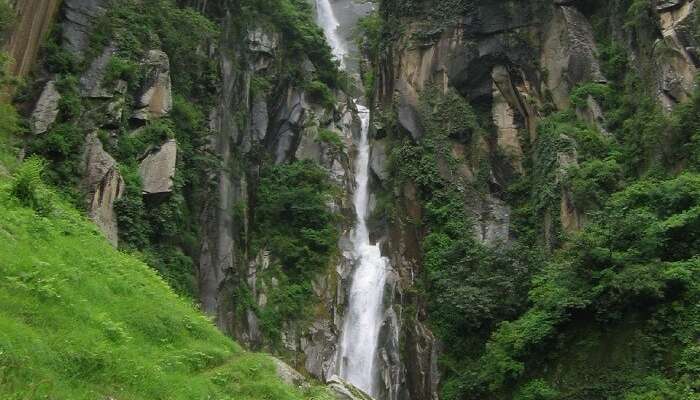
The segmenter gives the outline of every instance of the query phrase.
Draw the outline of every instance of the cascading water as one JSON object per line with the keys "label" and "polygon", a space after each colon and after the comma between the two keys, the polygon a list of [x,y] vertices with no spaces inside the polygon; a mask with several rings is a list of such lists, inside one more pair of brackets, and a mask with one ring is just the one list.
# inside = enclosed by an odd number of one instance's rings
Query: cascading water
{"label": "cascading water", "polygon": [[369,110],[358,104],[358,109],[362,122],[362,132],[358,148],[358,155],[356,161],[356,179],[357,187],[354,196],[354,205],[356,210],[357,222],[351,238],[356,265],[353,275],[339,350],[339,373],[341,377],[373,396],[377,396],[376,381],[378,377],[376,360],[379,331],[382,323],[384,306],[383,301],[388,265],[388,260],[382,256],[379,247],[370,243],[366,222],[369,199],[368,187],[369,154],[370,148],[368,139],[369,121]]}
{"label": "cascading water", "polygon": [[330,45],[334,55],[343,67],[345,57],[348,52],[347,47],[339,32],[338,33],[339,24],[331,5],[330,0],[316,0],[318,24],[321,26]]}
{"label": "cascading water", "polygon": [[[356,188],[353,199],[357,220],[351,239],[355,269],[352,274],[352,282],[349,294],[342,334],[338,350],[338,372],[339,376],[374,397],[378,397],[378,382],[379,378],[377,361],[378,341],[384,310],[383,297],[389,263],[381,254],[379,247],[370,243],[367,221],[369,202],[369,187],[368,189],[370,147],[369,142],[369,129],[370,111],[356,101],[358,112],[361,119],[361,135],[357,148],[357,157],[355,161],[355,170]],[[318,22],[324,31],[336,57],[344,66],[344,59],[348,52],[346,44],[338,31],[339,25],[329,0],[316,0],[318,12]]]}

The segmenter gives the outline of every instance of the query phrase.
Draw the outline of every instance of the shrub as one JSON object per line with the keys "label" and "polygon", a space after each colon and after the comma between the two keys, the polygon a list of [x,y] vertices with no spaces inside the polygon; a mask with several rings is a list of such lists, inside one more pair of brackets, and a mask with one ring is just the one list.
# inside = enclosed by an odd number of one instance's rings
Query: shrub
{"label": "shrub", "polygon": [[342,151],[345,147],[345,145],[338,133],[328,129],[321,129],[318,134],[318,138],[317,140],[330,146],[332,150],[337,152]]}
{"label": "shrub", "polygon": [[335,108],[336,99],[329,87],[323,82],[318,80],[314,80],[307,83],[304,88],[308,95],[310,100],[323,106],[326,108],[331,109]]}
{"label": "shrub", "polygon": [[10,192],[12,196],[18,199],[22,205],[44,213],[50,211],[51,207],[50,199],[44,189],[42,177],[46,164],[44,160],[36,156],[32,156],[25,160],[15,172],[13,176]]}

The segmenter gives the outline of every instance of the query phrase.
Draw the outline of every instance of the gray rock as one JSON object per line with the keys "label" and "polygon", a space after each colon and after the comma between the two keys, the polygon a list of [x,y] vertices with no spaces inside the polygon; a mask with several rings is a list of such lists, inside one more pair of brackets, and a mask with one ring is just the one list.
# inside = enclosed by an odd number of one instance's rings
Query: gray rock
{"label": "gray rock", "polygon": [[86,50],[89,44],[89,37],[93,29],[93,26],[106,11],[108,0],[65,0],[63,6],[65,18],[62,23],[63,47],[72,53],[79,56]]}
{"label": "gray rock", "polygon": [[273,61],[280,41],[279,35],[275,33],[270,33],[258,27],[249,31],[247,38],[248,51],[252,54],[249,62],[251,70],[256,71],[260,71],[269,68]]}
{"label": "gray rock", "polygon": [[501,200],[489,194],[482,200],[479,208],[475,209],[477,220],[474,226],[476,238],[486,244],[493,245],[507,243],[510,239],[510,207]]}
{"label": "gray rock", "polygon": [[116,95],[125,93],[127,88],[126,82],[122,81],[118,81],[111,87],[104,87],[104,78],[110,61],[116,53],[116,49],[112,46],[108,46],[103,51],[90,65],[88,69],[80,78],[80,93],[82,97],[101,99],[108,99],[112,98]]}
{"label": "gray rock", "polygon": [[334,328],[331,321],[320,320],[314,322],[301,340],[301,349],[306,357],[305,364],[306,370],[312,375],[322,380],[332,368],[334,364],[334,357],[336,350],[337,335],[334,332]]}
{"label": "gray rock", "polygon": [[171,139],[166,142],[156,151],[152,152],[142,160],[139,168],[139,172],[142,179],[143,187],[143,193],[146,195],[154,195],[171,193],[173,189],[173,180],[176,171],[177,149],[177,144],[175,140]]}
{"label": "gray rock", "polygon": [[555,8],[553,17],[545,37],[541,62],[548,72],[546,82],[547,87],[551,90],[554,102],[560,110],[568,107],[570,102],[569,95],[575,85],[585,82],[605,82],[596,56],[597,50],[591,26],[583,14],[574,7],[562,5]]}
{"label": "gray rock", "polygon": [[45,133],[55,121],[59,112],[59,103],[61,96],[56,88],[56,84],[54,80],[50,80],[45,86],[37,102],[34,110],[31,116],[30,123],[32,133],[36,135]]}
{"label": "gray rock", "polygon": [[269,118],[268,114],[267,103],[264,96],[260,95],[254,97],[251,109],[251,120],[250,129],[252,138],[262,142],[265,139],[269,123]]}
{"label": "gray rock", "polygon": [[417,140],[422,137],[423,132],[417,110],[418,108],[418,95],[415,89],[409,84],[406,81],[400,80],[398,84],[398,88],[400,95],[398,107],[398,121],[401,126],[408,131],[415,140]]}
{"label": "gray rock", "polygon": [[358,388],[336,376],[332,376],[326,383],[333,396],[338,400],[374,400],[369,396]]}
{"label": "gray rock", "polygon": [[370,166],[372,171],[380,180],[385,181],[389,178],[388,163],[388,159],[386,151],[386,145],[384,141],[374,141],[371,148],[370,161]]}
{"label": "gray rock", "polygon": [[168,56],[162,50],[150,50],[144,60],[144,64],[147,71],[145,83],[137,103],[138,110],[134,114],[133,118],[141,120],[147,120],[159,118],[168,114],[172,108],[172,85],[170,75],[170,65]]}
{"label": "gray rock", "polygon": [[118,240],[118,229],[116,217],[113,207],[115,201],[122,197],[124,190],[124,182],[118,170],[116,161],[110,155],[104,151],[102,144],[96,133],[93,132],[87,136],[84,156],[85,172],[83,183],[86,193],[86,200],[89,216],[98,226],[110,242],[116,247]]}
{"label": "gray rock", "polygon": [[287,364],[282,361],[278,359],[273,357],[272,359],[275,365],[277,375],[284,383],[288,385],[297,387],[306,388],[310,387],[310,383],[306,379],[306,378],[297,371]]}

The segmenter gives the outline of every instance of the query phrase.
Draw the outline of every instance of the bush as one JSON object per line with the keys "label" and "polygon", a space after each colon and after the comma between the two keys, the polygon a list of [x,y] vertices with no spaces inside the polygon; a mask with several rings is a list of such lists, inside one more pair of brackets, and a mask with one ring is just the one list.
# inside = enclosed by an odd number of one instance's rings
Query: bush
{"label": "bush", "polygon": [[331,130],[327,129],[321,129],[318,134],[317,140],[330,146],[333,151],[338,152],[343,151],[345,147],[345,144],[339,135],[335,132]]}
{"label": "bush", "polygon": [[39,157],[33,156],[25,160],[18,169],[14,173],[10,190],[11,195],[18,199],[22,205],[47,214],[51,209],[51,201],[43,186],[42,176],[46,165],[45,161]]}
{"label": "bush", "polygon": [[310,101],[317,103],[329,109],[334,109],[336,101],[335,97],[329,87],[323,82],[316,80],[307,83],[304,88],[309,96]]}

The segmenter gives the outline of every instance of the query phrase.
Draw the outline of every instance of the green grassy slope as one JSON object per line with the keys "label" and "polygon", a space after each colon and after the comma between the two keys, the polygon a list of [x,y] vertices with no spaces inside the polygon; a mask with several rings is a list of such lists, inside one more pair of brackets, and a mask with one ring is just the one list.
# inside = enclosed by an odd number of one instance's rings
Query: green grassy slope
{"label": "green grassy slope", "polygon": [[119,252],[110,246],[91,223],[44,188],[40,188],[42,201],[51,203],[51,210],[36,211],[22,206],[10,193],[9,178],[0,178],[0,399],[129,399],[324,399],[326,395],[321,388],[303,392],[285,385],[277,379],[272,361],[267,356],[246,352],[215,329],[211,322],[171,290],[157,274],[134,256]]}

